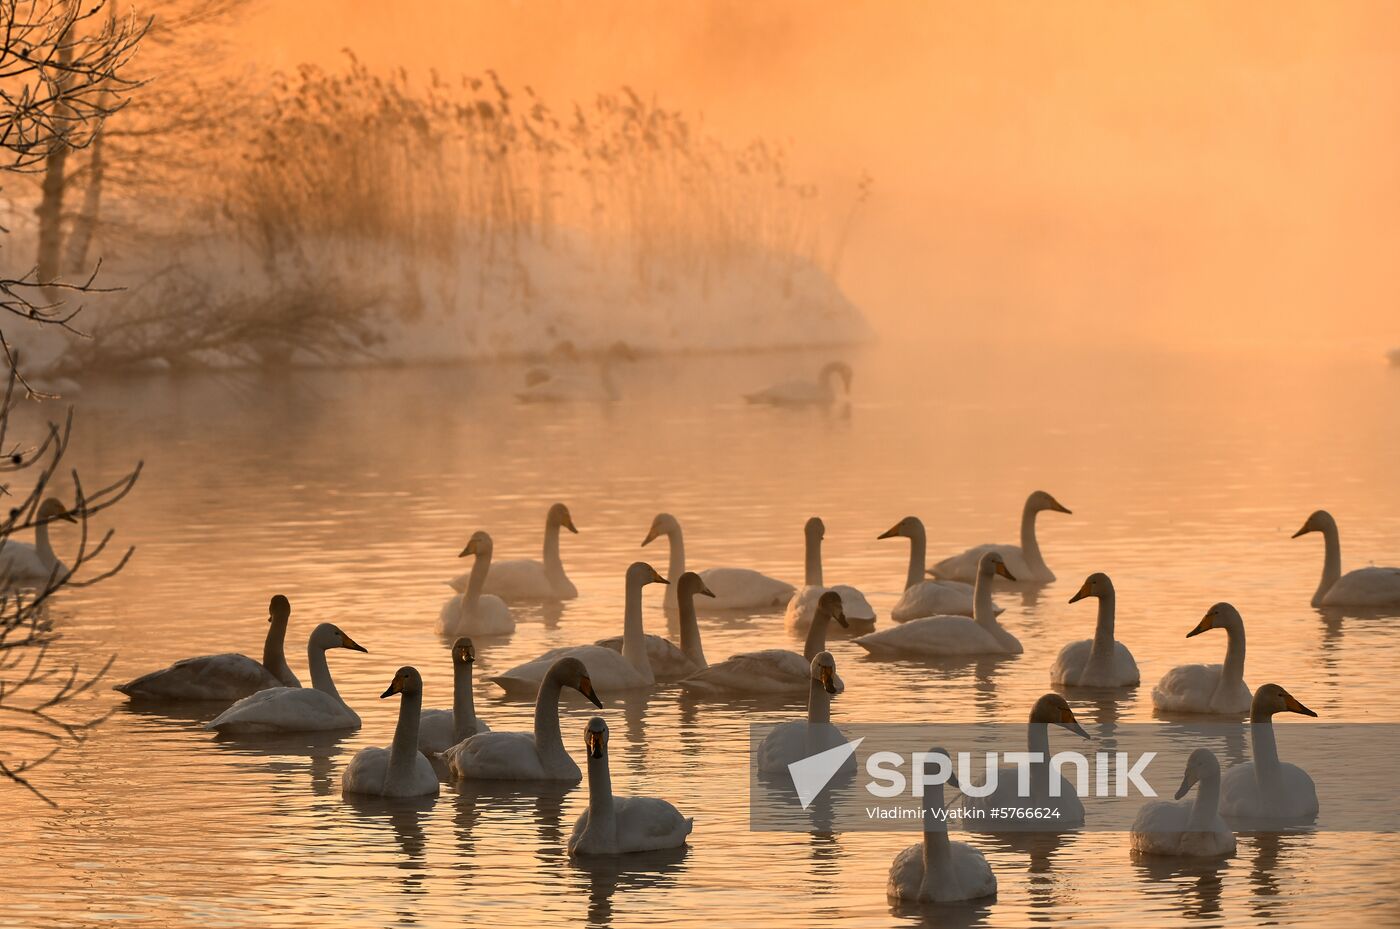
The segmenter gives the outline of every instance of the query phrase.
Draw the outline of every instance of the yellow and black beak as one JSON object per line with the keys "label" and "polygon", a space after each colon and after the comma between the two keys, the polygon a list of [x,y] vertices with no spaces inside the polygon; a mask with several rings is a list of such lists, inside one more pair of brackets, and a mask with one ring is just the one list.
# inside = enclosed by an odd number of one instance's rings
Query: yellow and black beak
{"label": "yellow and black beak", "polygon": [[356,642],[350,637],[342,632],[341,635],[341,647],[344,648],[361,652],[368,653],[367,649]]}
{"label": "yellow and black beak", "polygon": [[1190,790],[1195,784],[1197,779],[1189,770],[1184,776],[1182,783],[1175,795],[1175,799],[1179,800],[1185,797]]}
{"label": "yellow and black beak", "polygon": [[1071,710],[1067,709],[1062,711],[1061,718],[1061,725],[1068,730],[1086,739],[1090,738],[1089,734],[1085,731],[1079,723]]}
{"label": "yellow and black beak", "polygon": [[998,562],[996,566],[995,573],[1009,580],[1015,581],[1016,579],[1006,566],[1004,562]]}
{"label": "yellow and black beak", "polygon": [[1316,530],[1312,528],[1310,523],[1305,523],[1303,527],[1302,527],[1290,537],[1294,539]]}
{"label": "yellow and black beak", "polygon": [[402,678],[396,676],[391,682],[389,686],[381,695],[381,700],[395,694],[401,693],[403,689],[403,683]]}
{"label": "yellow and black beak", "polygon": [[849,623],[844,613],[844,610],[842,606],[838,606],[833,612],[832,617],[844,628],[849,628]]}
{"label": "yellow and black beak", "polygon": [[1087,580],[1077,593],[1071,597],[1068,602],[1072,604],[1092,595],[1090,583]]}
{"label": "yellow and black beak", "polygon": [[588,757],[600,759],[604,757],[606,744],[603,732],[594,731],[590,729],[585,733],[585,741]]}
{"label": "yellow and black beak", "polygon": [[1316,718],[1319,715],[1314,711],[1304,705],[1290,694],[1285,693],[1285,708],[1290,712]]}
{"label": "yellow and black beak", "polygon": [[641,544],[644,547],[657,538],[660,533],[654,525],[649,531]]}
{"label": "yellow and black beak", "polygon": [[585,676],[580,679],[577,689],[598,708],[602,708],[602,704],[593,687],[589,677]]}
{"label": "yellow and black beak", "polygon": [[1207,614],[1197,625],[1194,629],[1186,634],[1186,637],[1190,638],[1214,628],[1214,620],[1213,615]]}
{"label": "yellow and black beak", "polygon": [[572,533],[577,534],[578,530],[572,520],[571,514],[566,513],[564,517],[559,524],[568,530]]}
{"label": "yellow and black beak", "polygon": [[1072,511],[1052,498],[1049,509],[1053,511],[1068,515],[1072,515]]}
{"label": "yellow and black beak", "polygon": [[456,655],[457,659],[464,663],[473,663],[475,659],[475,653],[474,648],[464,648],[457,649]]}
{"label": "yellow and black beak", "polygon": [[471,539],[459,555],[459,557],[465,557],[469,555],[477,554],[476,539]]}
{"label": "yellow and black beak", "polygon": [[701,588],[695,593],[711,598],[715,598],[716,596],[709,588],[702,583]]}
{"label": "yellow and black beak", "polygon": [[901,530],[902,522],[895,525],[889,529],[877,536],[877,540],[879,540],[901,536],[902,534]]}
{"label": "yellow and black beak", "polygon": [[834,669],[824,666],[820,670],[820,682],[828,694],[834,695],[838,693],[834,678]]}
{"label": "yellow and black beak", "polygon": [[665,585],[669,585],[670,582],[653,569],[652,572],[651,582]]}

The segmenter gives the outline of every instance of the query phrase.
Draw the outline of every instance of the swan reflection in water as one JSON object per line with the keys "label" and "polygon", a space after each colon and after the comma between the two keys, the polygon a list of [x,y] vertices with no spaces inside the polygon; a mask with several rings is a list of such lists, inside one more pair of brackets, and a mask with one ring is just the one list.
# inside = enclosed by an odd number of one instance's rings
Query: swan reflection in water
{"label": "swan reflection in water", "polygon": [[300,776],[309,772],[312,795],[319,797],[339,796],[340,790],[337,760],[346,753],[345,739],[354,734],[348,731],[291,733],[261,737],[255,740],[218,736],[208,743],[215,748],[237,758],[234,765],[254,767],[277,776],[272,788],[274,792],[300,794],[303,789]]}
{"label": "swan reflection in water", "polygon": [[1221,900],[1225,876],[1232,866],[1228,859],[1196,859],[1171,856],[1149,855],[1134,853],[1133,858],[1134,867],[1152,895],[1170,895],[1174,901],[1164,906],[1164,910],[1181,913],[1189,918],[1199,919],[1217,916],[1221,913]]}
{"label": "swan reflection in water", "polygon": [[437,797],[391,798],[346,793],[344,800],[357,830],[369,836],[366,840],[358,843],[363,849],[380,849],[386,846],[377,838],[387,827],[392,833],[398,848],[398,856],[394,864],[400,873],[400,892],[412,899],[404,903],[397,913],[407,923],[417,922],[420,910],[417,899],[425,896],[428,867],[426,855],[427,837],[424,827],[437,801]]}
{"label": "swan reflection in water", "polygon": [[[664,906],[665,893],[676,886],[677,880],[686,870],[685,862],[690,850],[687,845],[676,848],[613,856],[573,858],[568,862],[567,878],[572,889],[587,893],[586,927],[611,927],[618,916],[623,924],[636,924],[642,921],[636,909],[647,900]],[[620,889],[623,893],[621,899],[622,913],[615,912],[615,899]]]}

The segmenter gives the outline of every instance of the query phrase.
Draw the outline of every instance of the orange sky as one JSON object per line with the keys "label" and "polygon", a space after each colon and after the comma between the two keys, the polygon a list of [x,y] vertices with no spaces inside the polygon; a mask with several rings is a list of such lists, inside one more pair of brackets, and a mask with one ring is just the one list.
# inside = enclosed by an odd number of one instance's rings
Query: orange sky
{"label": "orange sky", "polygon": [[790,141],[797,166],[839,201],[864,167],[875,177],[875,196],[861,218],[841,278],[883,331],[1077,341],[1126,337],[1164,344],[1306,346],[1374,354],[1400,342],[1400,210],[1400,9],[1390,4],[1299,2],[820,2],[795,0],[685,2],[406,0],[391,13],[372,0],[269,1],[246,24],[239,52],[261,65],[285,67],[303,60],[330,62],[347,45],[372,64],[476,72],[494,66],[510,84],[530,84],[556,104],[626,83],[673,106],[704,113],[710,130],[736,141],[758,134]]}

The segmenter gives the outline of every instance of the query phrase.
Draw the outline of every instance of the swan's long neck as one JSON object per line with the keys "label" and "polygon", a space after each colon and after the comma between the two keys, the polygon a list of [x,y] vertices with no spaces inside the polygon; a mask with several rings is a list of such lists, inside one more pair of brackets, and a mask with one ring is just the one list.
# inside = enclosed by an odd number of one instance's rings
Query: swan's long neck
{"label": "swan's long neck", "polygon": [[1038,754],[1040,760],[1031,762],[1031,789],[1040,796],[1047,796],[1049,787],[1049,761],[1050,757],[1048,729],[1050,725],[1033,721],[1028,724],[1027,750],[1033,755]]}
{"label": "swan's long neck", "polygon": [[677,603],[677,590],[679,577],[685,572],[686,559],[682,532],[678,524],[668,529],[666,534],[669,546],[669,571],[668,578],[671,582],[665,593],[665,601],[669,606]]}
{"label": "swan's long neck", "polygon": [[975,579],[974,590],[974,601],[973,618],[980,625],[990,630],[996,630],[1000,628],[996,615],[994,604],[992,599],[993,573],[980,571]]}
{"label": "swan's long neck", "polygon": [[[951,852],[946,820],[942,818],[944,802],[944,789],[942,783],[925,787],[923,811],[923,844],[922,853],[924,865],[922,887],[930,891],[941,883],[941,875],[951,859]],[[932,899],[931,892],[920,895]]]}
{"label": "swan's long neck", "polygon": [[1242,682],[1246,653],[1245,632],[1243,626],[1237,619],[1226,624],[1227,642],[1227,647],[1222,670],[1222,682]]}
{"label": "swan's long neck", "polygon": [[1212,831],[1218,811],[1221,788],[1221,780],[1219,770],[1206,773],[1197,784],[1197,796],[1188,819],[1187,831],[1199,832]]}
{"label": "swan's long neck", "polygon": [[1272,721],[1272,713],[1262,711],[1257,713],[1252,711],[1250,720],[1252,751],[1256,780],[1266,799],[1279,784],[1281,769]]}
{"label": "swan's long neck", "polygon": [[806,537],[805,548],[805,586],[823,586],[823,574],[821,556],[821,538],[815,533],[809,532]]}
{"label": "swan's long neck", "polygon": [[454,685],[453,718],[454,742],[458,743],[475,733],[476,725],[472,677],[472,663],[464,661],[454,662]]}
{"label": "swan's long neck", "polygon": [[422,706],[422,689],[402,692],[399,716],[393,741],[390,750],[387,777],[389,781],[411,778],[415,769],[419,752],[418,745],[418,736]]}
{"label": "swan's long neck", "polygon": [[906,580],[906,590],[924,581],[925,575],[926,545],[927,547],[926,532],[921,524],[915,527],[909,534],[910,544],[910,556]]}
{"label": "swan's long neck", "polygon": [[587,762],[587,774],[589,793],[589,830],[599,841],[600,846],[610,848],[616,844],[616,820],[609,765],[605,748],[602,757],[594,757],[590,751]]}
{"label": "swan's long neck", "polygon": [[35,527],[35,550],[46,572],[52,572],[59,562],[51,544],[48,521],[42,521]]}
{"label": "swan's long neck", "polygon": [[1092,667],[1107,666],[1113,659],[1115,652],[1116,591],[1110,587],[1098,595],[1098,615],[1088,665]]}
{"label": "swan's long neck", "polygon": [[1323,531],[1325,547],[1324,565],[1320,583],[1311,601],[1313,606],[1320,606],[1325,595],[1341,576],[1341,561],[1339,531],[1334,523],[1324,527]]}
{"label": "swan's long neck", "polygon": [[807,635],[804,646],[804,659],[810,663],[818,654],[826,649],[826,640],[829,621],[829,615],[822,609],[818,608],[814,613]]}
{"label": "swan's long neck", "polygon": [[643,583],[634,582],[629,577],[626,588],[622,656],[649,680],[654,677],[649,658],[643,625],[642,600]]}
{"label": "swan's long neck", "polygon": [[326,649],[314,643],[308,645],[308,664],[313,688],[326,693],[343,703],[344,702],[335,686],[330,673],[327,660]]}
{"label": "swan's long neck", "polygon": [[560,522],[552,516],[547,521],[545,529],[543,548],[543,565],[546,576],[552,581],[564,580],[565,574],[560,553]]}
{"label": "swan's long neck", "polygon": [[682,651],[697,669],[707,668],[708,664],[703,651],[700,632],[693,595],[679,599],[680,638]]}
{"label": "swan's long neck", "polygon": [[478,552],[475,557],[470,576],[466,593],[463,599],[463,609],[469,616],[475,613],[488,575],[491,558],[491,554]]}
{"label": "swan's long neck", "polygon": [[281,681],[286,682],[294,678],[285,656],[285,638],[287,623],[282,620],[274,620],[269,623],[269,628],[265,639],[262,662],[263,667]]}
{"label": "swan's long neck", "polygon": [[814,679],[810,681],[809,694],[808,714],[807,718],[809,725],[829,723],[830,719],[831,695],[827,692],[825,686],[818,680]]}
{"label": "swan's long neck", "polygon": [[543,756],[547,753],[555,756],[568,755],[563,746],[560,725],[558,704],[562,688],[559,680],[548,674],[541,685],[536,704],[534,720],[534,739],[538,753]]}
{"label": "swan's long neck", "polygon": [[1035,526],[1038,509],[1028,500],[1023,510],[1020,533],[1022,551],[1028,565],[1035,571],[1041,573],[1047,572],[1048,568],[1041,553],[1036,536]]}

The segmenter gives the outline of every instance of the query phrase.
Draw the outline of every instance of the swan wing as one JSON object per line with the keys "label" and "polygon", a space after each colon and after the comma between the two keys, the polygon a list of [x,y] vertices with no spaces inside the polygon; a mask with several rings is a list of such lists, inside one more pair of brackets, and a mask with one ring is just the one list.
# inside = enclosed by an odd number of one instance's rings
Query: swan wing
{"label": "swan wing", "polygon": [[705,569],[699,573],[708,588],[715,594],[715,598],[703,598],[706,602],[702,603],[697,599],[696,606],[707,611],[716,611],[750,609],[765,609],[785,606],[796,590],[794,586],[751,569],[727,567]]}
{"label": "swan wing", "polygon": [[597,690],[605,696],[610,690],[633,689],[650,686],[653,682],[649,681],[618,652],[597,644],[554,649],[531,661],[515,667],[490,679],[511,694],[532,695],[537,693],[541,682],[557,658],[568,656],[577,658],[584,663],[591,681]]}
{"label": "swan wing", "polygon": [[[645,634],[649,662],[656,680],[666,682],[675,682],[692,674],[699,669],[681,649],[664,637],[651,634]],[[622,650],[623,636],[614,636],[598,640],[596,644],[620,654]]]}
{"label": "swan wing", "polygon": [[1247,685],[1241,683],[1230,692],[1216,693],[1220,686],[1223,669],[1221,665],[1194,664],[1178,666],[1168,671],[1154,688],[1152,694],[1154,707],[1159,710],[1169,712],[1230,715],[1247,712],[1251,701],[1251,693]]}
{"label": "swan wing", "polygon": [[1400,568],[1382,567],[1366,567],[1349,572],[1338,579],[1327,592],[1323,599],[1323,606],[1385,607],[1390,606],[1400,606]]}
{"label": "swan wing", "polygon": [[693,821],[683,816],[674,805],[664,799],[649,797],[614,797],[614,806],[618,852],[637,852],[681,847],[692,830]]}
{"label": "swan wing", "polygon": [[971,584],[975,582],[978,564],[982,556],[989,552],[995,552],[1001,555],[1007,567],[1017,579],[1030,579],[1031,573],[1019,545],[989,543],[976,546],[938,562],[932,568],[933,573],[937,579],[953,580]]}
{"label": "swan wing", "polygon": [[134,699],[159,700],[215,700],[234,701],[266,689],[280,687],[282,683],[260,663],[240,654],[226,653],[180,660],[165,669],[151,672],[114,688]]}
{"label": "swan wing", "polygon": [[276,687],[260,691],[240,700],[206,725],[208,729],[233,732],[283,731],[320,731],[360,728],[360,718],[341,701],[322,691],[311,688]]}
{"label": "swan wing", "polygon": [[680,682],[680,686],[687,691],[703,693],[713,692],[768,693],[807,692],[811,677],[810,664],[799,653],[782,649],[770,649],[736,655],[702,670]]}
{"label": "swan wing", "polygon": [[956,616],[933,616],[909,621],[897,626],[858,637],[853,640],[872,654],[904,654],[930,656],[951,656],[1002,653],[1011,653],[1011,648],[1000,641],[983,627],[968,617]]}
{"label": "swan wing", "polygon": [[[925,617],[944,615],[972,616],[974,607],[973,588],[960,582],[928,580],[906,589],[891,613],[891,617],[898,623]],[[1003,612],[1003,608],[996,608],[997,613]]]}
{"label": "swan wing", "polygon": [[841,595],[844,613],[848,621],[868,624],[876,622],[876,614],[863,594],[857,589],[848,585],[836,585],[829,588],[823,586],[807,585],[798,589],[787,603],[784,615],[784,626],[791,632],[805,633],[809,629],[821,595],[828,590],[835,590]]}

